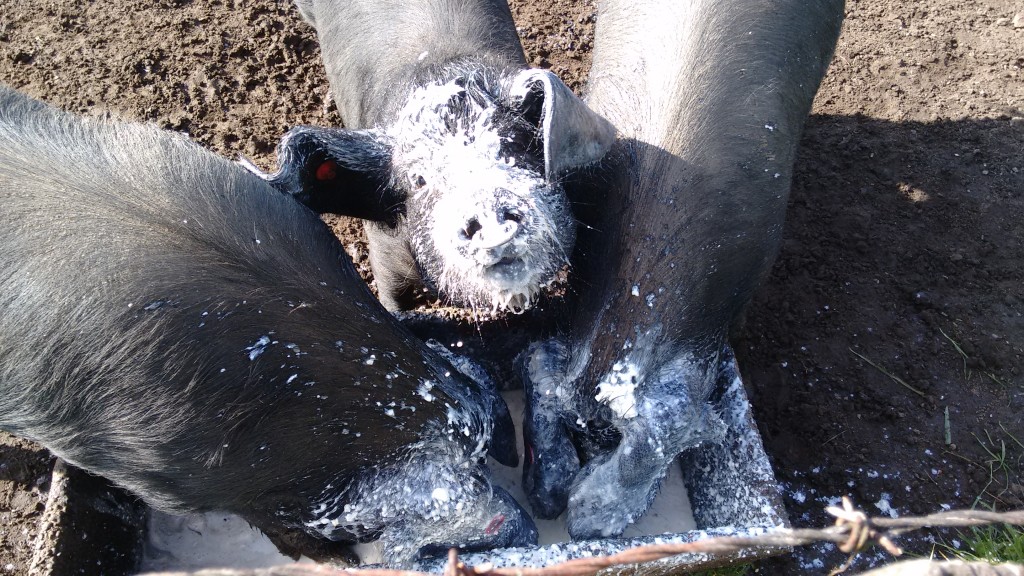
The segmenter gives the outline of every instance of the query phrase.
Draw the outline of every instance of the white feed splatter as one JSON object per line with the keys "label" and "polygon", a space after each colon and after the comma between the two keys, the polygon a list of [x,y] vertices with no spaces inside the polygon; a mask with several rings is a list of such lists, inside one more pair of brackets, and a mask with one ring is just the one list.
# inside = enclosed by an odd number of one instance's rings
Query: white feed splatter
{"label": "white feed splatter", "polygon": [[894,519],[899,517],[898,511],[894,508],[892,506],[890,501],[891,497],[888,493],[882,493],[879,501],[874,504],[876,508],[878,508],[880,512],[889,516]]}
{"label": "white feed splatter", "polygon": [[433,383],[429,381],[425,381],[420,384],[417,390],[417,392],[422,398],[428,402],[432,402],[434,400],[434,396],[430,392],[433,387]]}
{"label": "white feed splatter", "polygon": [[604,376],[598,386],[598,393],[595,398],[599,402],[607,404],[620,418],[629,419],[637,416],[635,392],[639,377],[639,371],[636,365],[630,362],[616,362],[609,373]]}
{"label": "white feed splatter", "polygon": [[253,361],[264,352],[266,348],[271,342],[269,336],[263,335],[255,342],[250,346],[245,349],[251,362]]}

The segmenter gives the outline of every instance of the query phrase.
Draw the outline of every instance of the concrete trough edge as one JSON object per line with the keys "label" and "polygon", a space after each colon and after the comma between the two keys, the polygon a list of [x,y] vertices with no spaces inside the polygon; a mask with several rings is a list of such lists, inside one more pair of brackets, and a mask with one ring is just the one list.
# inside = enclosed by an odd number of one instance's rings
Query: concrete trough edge
{"label": "concrete trough edge", "polygon": [[148,509],[141,501],[103,479],[80,470],[58,459],[53,469],[50,488],[44,510],[38,526],[29,572],[32,576],[68,576],[72,574],[102,574],[106,576],[134,575],[141,552]]}

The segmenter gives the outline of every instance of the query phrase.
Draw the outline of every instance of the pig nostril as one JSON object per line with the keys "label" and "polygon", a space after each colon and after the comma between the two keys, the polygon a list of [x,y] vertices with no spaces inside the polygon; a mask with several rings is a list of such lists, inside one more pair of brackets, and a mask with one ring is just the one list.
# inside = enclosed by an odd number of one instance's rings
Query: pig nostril
{"label": "pig nostril", "polygon": [[476,218],[472,218],[468,223],[466,227],[460,232],[464,239],[469,240],[473,238],[476,233],[482,229],[482,226]]}
{"label": "pig nostril", "polygon": [[511,210],[503,210],[499,216],[499,222],[502,223],[510,221],[517,223],[521,223],[522,219],[521,215]]}

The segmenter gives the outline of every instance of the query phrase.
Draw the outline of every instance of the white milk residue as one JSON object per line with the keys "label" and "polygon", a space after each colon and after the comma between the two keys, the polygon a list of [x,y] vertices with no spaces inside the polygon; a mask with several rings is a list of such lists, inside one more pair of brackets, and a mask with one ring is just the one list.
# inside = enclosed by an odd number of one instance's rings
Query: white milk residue
{"label": "white milk residue", "polygon": [[635,364],[628,362],[617,362],[612,366],[612,370],[603,377],[598,385],[598,392],[595,398],[598,402],[606,404],[621,418],[628,419],[637,416],[635,390],[639,380],[639,370]]}
{"label": "white milk residue", "polygon": [[279,552],[270,540],[240,517],[225,513],[210,513],[185,516],[178,516],[152,511],[148,522],[147,537],[140,572],[172,571],[193,571],[212,568],[261,568],[299,563],[313,563],[308,558],[297,562]]}

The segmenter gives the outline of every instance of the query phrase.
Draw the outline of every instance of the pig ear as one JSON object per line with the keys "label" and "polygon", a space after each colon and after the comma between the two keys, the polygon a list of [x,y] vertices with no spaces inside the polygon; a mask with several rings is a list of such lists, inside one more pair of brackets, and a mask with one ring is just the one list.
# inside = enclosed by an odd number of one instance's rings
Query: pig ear
{"label": "pig ear", "polygon": [[361,131],[300,126],[292,129],[281,139],[277,151],[278,171],[272,174],[264,174],[249,163],[246,167],[268,182],[280,192],[290,195],[317,213],[327,212],[371,220],[389,220],[402,201],[394,188],[389,186],[391,147],[380,133],[374,130]]}
{"label": "pig ear", "polygon": [[511,97],[527,117],[535,116],[543,138],[545,175],[548,180],[554,180],[569,169],[595,163],[607,153],[615,139],[615,129],[608,121],[592,111],[554,74],[546,70],[531,69],[520,72],[513,80]]}

